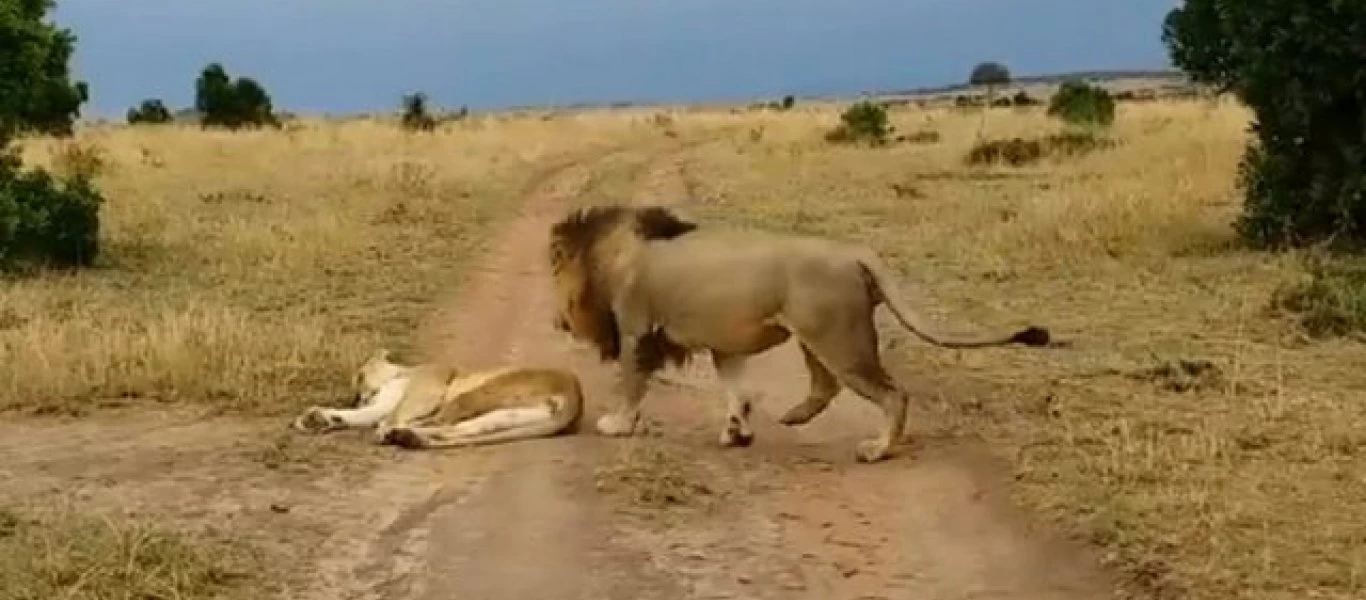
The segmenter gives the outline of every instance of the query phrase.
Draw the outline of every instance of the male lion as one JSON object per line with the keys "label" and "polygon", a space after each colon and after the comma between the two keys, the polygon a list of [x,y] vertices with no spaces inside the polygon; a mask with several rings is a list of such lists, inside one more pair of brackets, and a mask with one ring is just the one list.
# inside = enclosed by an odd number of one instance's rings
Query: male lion
{"label": "male lion", "polygon": [[662,207],[606,205],[574,210],[550,229],[549,257],[560,305],[555,327],[597,347],[603,359],[618,362],[621,404],[598,419],[595,427],[606,436],[630,435],[635,429],[648,378],[667,362],[683,365],[693,353],[709,351],[726,393],[728,417],[719,442],[724,446],[748,446],[754,438],[748,420],[751,400],[738,387],[746,358],[781,344],[796,334],[811,380],[809,396],[779,418],[784,425],[802,425],[824,411],[843,385],[881,407],[885,418],[878,437],[858,443],[856,457],[865,463],[884,459],[903,432],[908,400],[906,393],[881,366],[873,311],[884,302],[902,325],[920,337],[941,347],[968,348],[1019,343],[1035,347],[1049,344],[1048,330],[1032,326],[1018,331],[979,335],[951,335],[937,332],[898,295],[884,262],[869,248],[816,237],[701,229]]}
{"label": "male lion", "polygon": [[368,358],[354,375],[355,408],[345,409],[312,406],[293,421],[294,429],[319,433],[337,429],[375,427],[375,441],[409,448],[437,448],[489,444],[576,431],[582,414],[583,395],[580,381],[574,373],[558,369],[538,368],[505,368],[462,374],[452,367],[435,364],[408,366],[391,362],[389,351],[381,349]]}

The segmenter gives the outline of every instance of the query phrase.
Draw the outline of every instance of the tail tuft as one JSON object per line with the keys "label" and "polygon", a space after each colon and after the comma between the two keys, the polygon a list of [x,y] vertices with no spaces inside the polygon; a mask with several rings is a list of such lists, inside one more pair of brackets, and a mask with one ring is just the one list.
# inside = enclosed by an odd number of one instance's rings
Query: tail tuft
{"label": "tail tuft", "polygon": [[1035,326],[1031,326],[1018,332],[1011,337],[1011,342],[1037,347],[1046,346],[1050,343],[1051,337],[1049,331],[1045,328]]}

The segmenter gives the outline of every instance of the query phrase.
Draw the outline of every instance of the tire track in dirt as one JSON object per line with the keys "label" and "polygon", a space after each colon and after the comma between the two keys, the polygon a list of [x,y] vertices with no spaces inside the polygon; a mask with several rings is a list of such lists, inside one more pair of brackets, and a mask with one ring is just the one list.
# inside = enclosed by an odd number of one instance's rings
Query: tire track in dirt
{"label": "tire track in dirt", "polygon": [[[775,418],[806,395],[807,376],[796,343],[790,342],[752,359],[744,380],[761,395],[755,405],[756,443],[750,448],[721,449],[715,442],[724,418],[724,403],[712,367],[699,365],[669,375],[675,386],[653,386],[644,404],[645,413],[676,445],[714,465],[712,472],[734,472],[731,506],[717,518],[664,529],[632,528],[635,546],[658,549],[654,559],[661,569],[687,574],[692,598],[929,599],[1073,600],[1110,597],[1114,588],[1088,549],[1030,525],[1030,518],[1013,508],[1005,491],[1003,473],[982,447],[968,442],[914,438],[890,461],[869,465],[854,462],[853,444],[874,432],[880,415],[872,404],[845,390],[820,417],[799,429],[778,425]],[[637,201],[678,205],[688,200],[683,157],[655,165]],[[889,365],[915,398],[929,397],[904,370]],[[917,436],[922,428],[913,409],[910,431]]]}
{"label": "tire track in dirt", "polygon": [[[612,447],[611,441],[590,433],[479,449],[413,454],[414,460],[445,463],[441,474],[428,480],[453,482],[427,491],[428,500],[414,504],[396,518],[371,547],[369,564],[357,573],[370,587],[353,598],[447,598],[514,599],[542,597],[551,590],[556,599],[642,598],[681,598],[672,576],[652,568],[647,549],[629,548],[616,540],[611,513],[594,487],[594,469]],[[550,327],[553,314],[553,292],[544,253],[549,228],[577,198],[593,189],[596,168],[621,155],[614,152],[588,164],[567,167],[542,181],[492,243],[487,257],[470,273],[457,300],[444,302],[421,332],[423,353],[474,369],[512,364],[558,366],[572,369],[582,375],[590,402],[584,422],[592,425],[596,399],[611,386],[594,357],[576,351]]]}

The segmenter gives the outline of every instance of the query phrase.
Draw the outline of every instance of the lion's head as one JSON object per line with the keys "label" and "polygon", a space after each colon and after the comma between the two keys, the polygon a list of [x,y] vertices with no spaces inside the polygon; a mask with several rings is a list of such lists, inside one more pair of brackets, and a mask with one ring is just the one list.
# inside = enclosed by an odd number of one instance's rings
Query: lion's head
{"label": "lion's head", "polygon": [[610,303],[611,274],[607,273],[605,264],[624,253],[632,251],[639,242],[674,238],[695,230],[698,225],[683,220],[665,208],[656,206],[635,207],[619,205],[606,205],[583,208],[573,211],[551,228],[549,246],[549,258],[559,303],[555,327],[597,347],[604,360],[616,360],[620,353],[618,324]]}

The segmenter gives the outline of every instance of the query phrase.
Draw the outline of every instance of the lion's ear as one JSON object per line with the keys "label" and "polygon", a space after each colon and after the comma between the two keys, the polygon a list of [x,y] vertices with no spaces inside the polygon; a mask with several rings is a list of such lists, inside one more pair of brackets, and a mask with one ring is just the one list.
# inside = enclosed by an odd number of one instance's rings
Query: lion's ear
{"label": "lion's ear", "polygon": [[371,361],[377,361],[390,362],[391,352],[388,348],[378,348],[371,356]]}

